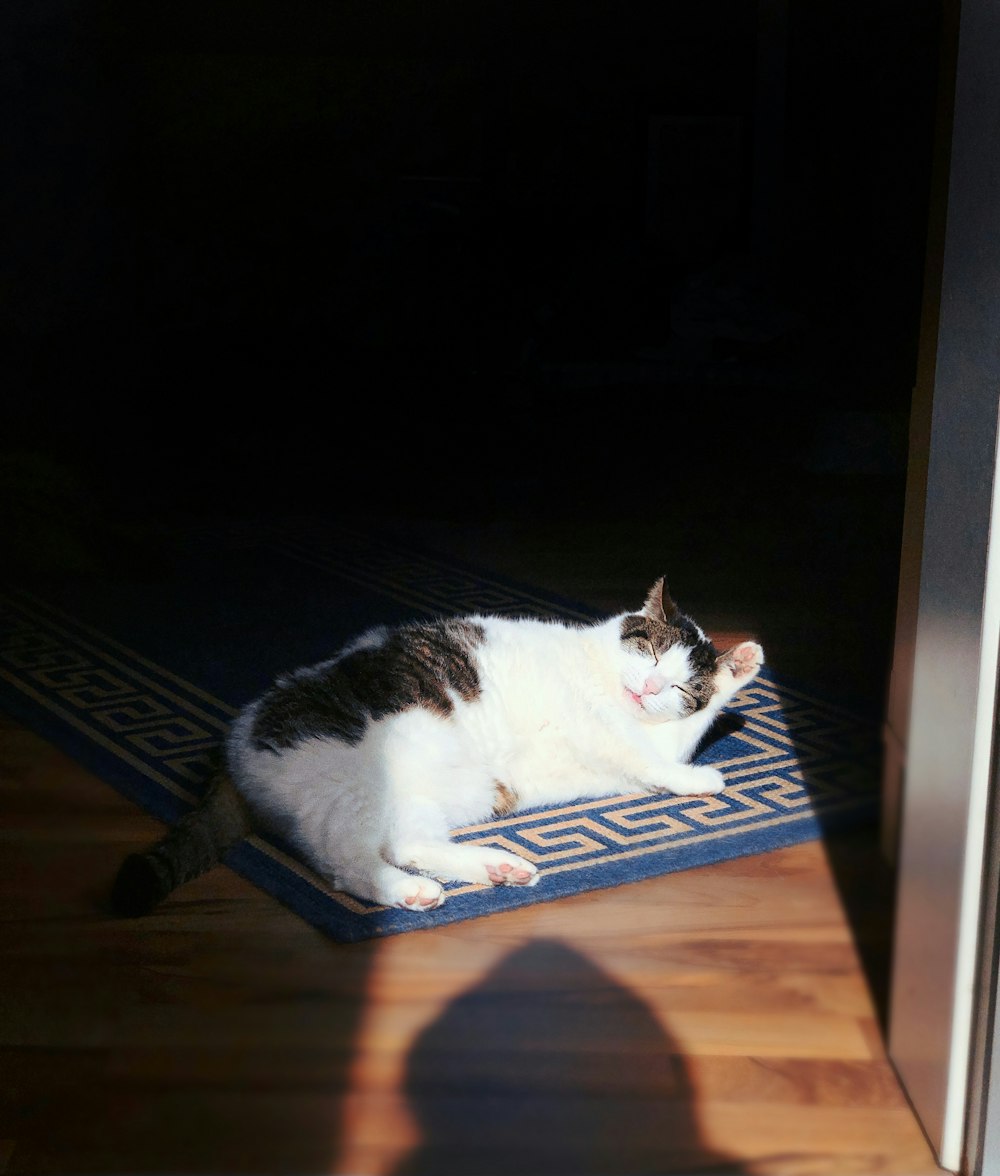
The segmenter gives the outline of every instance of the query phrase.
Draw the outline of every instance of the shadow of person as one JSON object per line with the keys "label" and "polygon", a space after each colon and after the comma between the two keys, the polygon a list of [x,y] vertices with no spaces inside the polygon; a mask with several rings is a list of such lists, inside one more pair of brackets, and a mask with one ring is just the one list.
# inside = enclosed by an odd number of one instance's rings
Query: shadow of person
{"label": "shadow of person", "polygon": [[607,1176],[628,1173],[690,1173],[735,1172],[743,1169],[702,1144],[694,1114],[694,1093],[683,1057],[646,1004],[579,953],[556,941],[539,939],[507,955],[482,982],[453,1001],[416,1040],[406,1063],[405,1092],[424,1139],[396,1168],[394,1176]]}

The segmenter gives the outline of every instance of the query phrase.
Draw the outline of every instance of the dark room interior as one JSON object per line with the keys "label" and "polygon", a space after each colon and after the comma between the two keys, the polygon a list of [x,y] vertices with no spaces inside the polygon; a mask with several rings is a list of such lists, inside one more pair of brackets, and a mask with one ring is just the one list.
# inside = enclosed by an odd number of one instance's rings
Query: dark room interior
{"label": "dark room interior", "polygon": [[[12,228],[5,288],[10,420],[5,448],[42,449],[81,475],[113,519],[158,511],[379,510],[482,521],[514,513],[587,515],[641,502],[643,518],[697,514],[707,480],[731,488],[729,503],[752,530],[770,515],[763,501],[795,481],[865,473],[876,487],[899,478],[915,367],[939,43],[937,4],[789,5],[731,1],[709,4],[501,4],[177,5],[158,13],[110,3],[7,6],[5,89],[10,136],[6,220]],[[737,478],[712,469],[714,460],[752,446],[757,459]]]}
{"label": "dark room interior", "polygon": [[10,567],[96,561],[141,565],[153,519],[286,513],[444,523],[481,538],[487,527],[622,519],[636,546],[665,539],[698,566],[738,559],[747,613],[774,601],[773,542],[817,591],[817,619],[833,600],[861,626],[884,667],[891,635],[910,399],[915,379],[940,37],[939,4],[724,3],[705,4],[505,4],[175,5],[157,12],[109,3],[6,6],[5,94],[10,156],[4,194],[11,233],[4,287],[7,408],[4,448]]}

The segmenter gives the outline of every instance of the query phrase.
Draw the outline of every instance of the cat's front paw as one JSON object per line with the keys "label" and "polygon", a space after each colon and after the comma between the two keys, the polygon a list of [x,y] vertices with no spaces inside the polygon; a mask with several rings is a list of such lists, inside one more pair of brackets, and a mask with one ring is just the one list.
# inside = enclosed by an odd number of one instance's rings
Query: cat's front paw
{"label": "cat's front paw", "polygon": [[726,782],[724,776],[716,769],[703,765],[679,768],[660,784],[648,787],[649,791],[670,793],[674,795],[683,796],[712,795],[722,791]]}
{"label": "cat's front paw", "polygon": [[761,645],[750,640],[739,644],[722,655],[720,659],[720,669],[728,672],[738,685],[742,686],[750,681],[757,674],[764,663],[764,653]]}

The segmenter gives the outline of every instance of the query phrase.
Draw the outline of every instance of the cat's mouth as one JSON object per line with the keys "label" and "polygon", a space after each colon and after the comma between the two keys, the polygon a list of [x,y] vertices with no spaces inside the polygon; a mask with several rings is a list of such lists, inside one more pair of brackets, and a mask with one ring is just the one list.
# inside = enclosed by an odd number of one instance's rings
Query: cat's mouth
{"label": "cat's mouth", "polygon": [[626,696],[631,699],[634,704],[642,708],[641,696],[636,692],[626,687],[625,692]]}

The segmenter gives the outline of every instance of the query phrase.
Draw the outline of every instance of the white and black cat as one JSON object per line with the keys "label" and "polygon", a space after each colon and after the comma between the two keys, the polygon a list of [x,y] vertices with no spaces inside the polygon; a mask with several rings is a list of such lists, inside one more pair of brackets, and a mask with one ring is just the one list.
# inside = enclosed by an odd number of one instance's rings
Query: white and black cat
{"label": "white and black cat", "polygon": [[121,914],[143,914],[179,885],[214,865],[229,847],[251,832],[280,834],[333,887],[367,900],[412,911],[432,910],[445,900],[441,880],[531,886],[540,879],[535,863],[505,850],[452,841],[452,830],[520,809],[593,797],[634,793],[711,794],[725,787],[720,771],[688,762],[720,711],[764,664],[761,646],[748,640],[720,655],[698,625],[678,609],[660,577],[640,609],[587,625],[481,615],[369,630],[328,660],[287,674],[237,715],[226,741],[225,764],[201,803],[149,851],[125,859],[115,884],[112,901]]}

